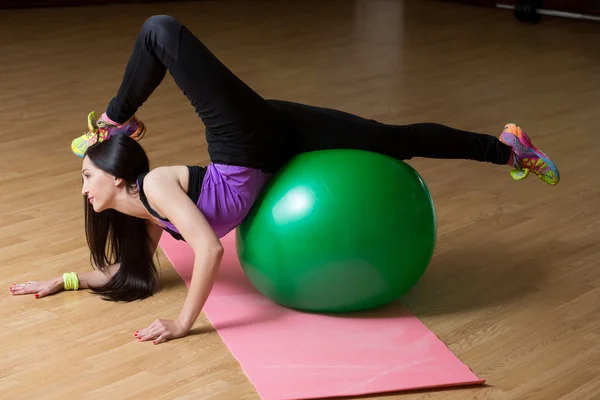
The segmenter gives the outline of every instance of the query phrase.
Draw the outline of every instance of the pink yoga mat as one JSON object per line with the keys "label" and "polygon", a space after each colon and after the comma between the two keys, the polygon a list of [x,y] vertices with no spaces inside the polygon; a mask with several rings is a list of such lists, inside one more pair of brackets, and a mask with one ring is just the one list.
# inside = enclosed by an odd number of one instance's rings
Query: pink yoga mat
{"label": "pink yoga mat", "polygon": [[[307,399],[350,396],[430,388],[480,384],[484,383],[445,346],[441,341],[400,303],[381,310],[342,316],[319,315],[294,311],[275,304],[258,293],[245,276],[238,260],[235,248],[235,236],[233,232],[222,239],[225,253],[215,285],[204,308],[206,314],[262,398],[266,400],[283,399]],[[194,253],[186,243],[177,241],[167,234],[163,234],[160,244],[174,267],[189,287],[193,268]]]}

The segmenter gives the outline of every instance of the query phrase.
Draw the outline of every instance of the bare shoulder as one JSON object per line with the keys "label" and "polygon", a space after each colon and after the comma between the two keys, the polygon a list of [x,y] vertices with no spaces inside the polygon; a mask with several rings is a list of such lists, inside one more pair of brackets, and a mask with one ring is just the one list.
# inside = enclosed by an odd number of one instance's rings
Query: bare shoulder
{"label": "bare shoulder", "polygon": [[184,192],[187,192],[189,184],[189,171],[187,166],[163,166],[152,169],[146,176],[144,180],[146,186],[148,185],[170,183],[177,183],[181,187]]}

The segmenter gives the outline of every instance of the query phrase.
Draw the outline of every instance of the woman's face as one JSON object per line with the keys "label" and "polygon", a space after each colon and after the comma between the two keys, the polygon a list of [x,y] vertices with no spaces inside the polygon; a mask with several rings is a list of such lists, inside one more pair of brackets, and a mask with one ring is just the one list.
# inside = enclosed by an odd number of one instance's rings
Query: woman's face
{"label": "woman's face", "polygon": [[82,166],[82,175],[83,181],[82,190],[82,194],[87,196],[95,212],[100,212],[108,208],[111,208],[113,200],[119,184],[121,180],[116,178],[102,170],[92,163],[89,157],[85,157]]}

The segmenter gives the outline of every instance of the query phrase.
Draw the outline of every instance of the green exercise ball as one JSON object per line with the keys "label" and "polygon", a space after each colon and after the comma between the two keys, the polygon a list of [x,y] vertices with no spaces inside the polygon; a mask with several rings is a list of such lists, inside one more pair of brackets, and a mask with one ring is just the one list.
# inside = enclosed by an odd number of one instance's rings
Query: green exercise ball
{"label": "green exercise ball", "polygon": [[436,217],[434,205],[428,189],[418,173],[406,163],[381,154],[359,150],[339,149],[308,152],[297,155],[272,177],[246,218],[236,231],[236,249],[241,266],[251,283],[262,295],[283,306],[303,311],[332,313],[360,311],[380,307],[398,299],[413,287],[424,273],[432,258],[436,240]]}

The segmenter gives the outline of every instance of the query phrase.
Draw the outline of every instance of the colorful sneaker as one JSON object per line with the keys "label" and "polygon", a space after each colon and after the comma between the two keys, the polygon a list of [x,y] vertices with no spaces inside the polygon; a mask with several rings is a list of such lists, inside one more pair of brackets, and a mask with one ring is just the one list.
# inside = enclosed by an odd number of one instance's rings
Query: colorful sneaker
{"label": "colorful sneaker", "polygon": [[514,160],[514,164],[515,170],[511,171],[511,176],[516,180],[520,180],[525,179],[531,171],[538,176],[544,182],[553,186],[559,183],[560,177],[559,171],[553,162],[549,159],[547,155],[533,146],[530,139],[522,129],[516,125],[511,123],[506,125],[500,137],[500,141],[512,147],[515,155]]}
{"label": "colorful sneaker", "polygon": [[143,137],[146,131],[145,124],[139,120],[134,116],[126,122],[122,124],[118,124],[113,122],[107,117],[105,112],[98,120],[95,112],[92,111],[88,116],[88,132],[77,138],[72,141],[71,146],[73,153],[80,157],[83,157],[88,147],[94,144],[108,139],[112,136],[118,134],[125,134],[138,141]]}

